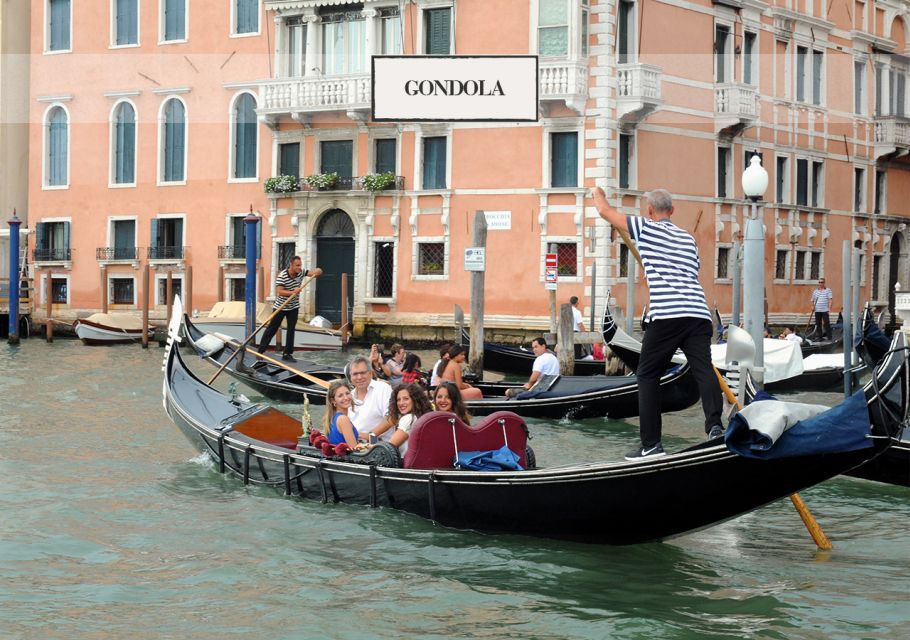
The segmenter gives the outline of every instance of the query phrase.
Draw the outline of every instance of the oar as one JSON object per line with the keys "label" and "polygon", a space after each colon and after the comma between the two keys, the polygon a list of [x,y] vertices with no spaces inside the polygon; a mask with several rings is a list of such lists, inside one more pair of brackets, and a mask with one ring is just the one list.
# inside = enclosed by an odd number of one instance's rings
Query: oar
{"label": "oar", "polygon": [[[329,382],[301,371],[279,360],[258,352],[259,351],[250,351],[249,354],[273,364],[297,375],[305,379],[326,389],[330,386]],[[232,345],[237,344],[232,341]],[[239,348],[236,352],[235,353],[239,352]]]}
{"label": "oar", "polygon": [[[830,550],[833,546],[828,539],[797,492],[793,493],[790,498],[808,531],[819,549]],[[721,388],[730,403],[739,410],[743,408],[725,380],[716,367],[713,367]],[[640,254],[628,235],[627,231],[620,227],[616,227],[617,231],[629,250],[633,254],[642,270],[644,269]]]}
{"label": "oar", "polygon": [[[263,327],[267,326],[272,319],[289,303],[301,292],[298,292],[290,296],[277,308],[273,312],[262,324],[255,328],[253,332],[245,339],[235,351],[221,366],[209,380],[207,384],[211,385],[214,381],[227,366],[244,348],[256,335]],[[314,275],[307,279],[300,287],[301,290],[309,284],[309,282],[318,277]]]}
{"label": "oar", "polygon": [[804,331],[805,334],[808,334],[810,325],[811,325],[814,315],[814,310],[809,312],[809,318],[806,327]]}

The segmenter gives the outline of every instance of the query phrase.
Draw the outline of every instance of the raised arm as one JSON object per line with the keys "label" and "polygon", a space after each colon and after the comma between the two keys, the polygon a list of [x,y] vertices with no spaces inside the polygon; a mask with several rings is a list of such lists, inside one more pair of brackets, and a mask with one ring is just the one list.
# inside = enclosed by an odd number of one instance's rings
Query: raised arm
{"label": "raised arm", "polygon": [[628,231],[626,216],[618,211],[608,203],[605,193],[601,187],[595,187],[592,192],[595,207],[601,217],[612,225],[618,227],[623,231]]}

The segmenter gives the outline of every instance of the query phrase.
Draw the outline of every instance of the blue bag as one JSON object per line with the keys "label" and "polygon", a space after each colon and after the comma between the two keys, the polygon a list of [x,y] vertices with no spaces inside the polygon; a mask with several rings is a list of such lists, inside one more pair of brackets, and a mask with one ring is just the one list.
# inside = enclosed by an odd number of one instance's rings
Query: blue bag
{"label": "blue bag", "polygon": [[497,471],[524,470],[519,463],[519,457],[505,445],[498,450],[482,451],[458,452],[455,457],[454,466],[458,469],[480,471]]}

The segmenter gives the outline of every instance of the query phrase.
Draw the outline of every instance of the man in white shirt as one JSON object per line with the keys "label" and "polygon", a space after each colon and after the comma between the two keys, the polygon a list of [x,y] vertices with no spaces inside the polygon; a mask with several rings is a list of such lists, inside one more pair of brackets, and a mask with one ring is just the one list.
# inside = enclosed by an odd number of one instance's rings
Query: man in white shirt
{"label": "man in white shirt", "polygon": [[531,344],[532,350],[536,357],[532,367],[532,373],[528,381],[520,387],[512,388],[508,389],[506,393],[507,397],[514,397],[523,392],[531,389],[537,382],[541,376],[548,375],[556,376],[560,375],[560,371],[559,362],[557,358],[552,352],[548,350],[546,340],[542,337],[538,337],[533,340]]}
{"label": "man in white shirt", "polygon": [[[570,301],[573,317],[573,332],[581,332],[586,331],[582,314],[578,307],[579,298],[576,296],[571,296]],[[584,358],[587,354],[586,345],[574,344],[575,358],[578,359]]]}
{"label": "man in white shirt", "polygon": [[[385,381],[372,379],[370,360],[363,356],[357,356],[349,363],[349,374],[354,387],[353,402],[348,415],[360,435],[367,433],[380,424],[388,414],[392,391],[392,387]],[[381,439],[388,440],[393,434],[395,430],[391,429],[382,434]]]}
{"label": "man in white shirt", "polygon": [[802,344],[803,340],[800,336],[796,334],[795,330],[795,326],[786,326],[779,338],[789,341],[794,342],[798,344]]}

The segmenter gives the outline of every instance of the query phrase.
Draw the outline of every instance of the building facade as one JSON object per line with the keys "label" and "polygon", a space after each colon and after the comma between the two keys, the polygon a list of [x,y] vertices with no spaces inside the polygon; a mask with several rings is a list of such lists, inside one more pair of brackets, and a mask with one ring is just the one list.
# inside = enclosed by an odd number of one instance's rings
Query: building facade
{"label": "building facade", "polygon": [[[909,281],[905,234],[910,186],[910,120],[906,119],[907,3],[885,0],[830,5],[820,0],[695,0],[364,0],[112,0],[103,12],[69,0],[42,0],[31,13],[30,190],[33,258],[43,277],[52,272],[52,297],[61,312],[139,308],[139,269],[147,263],[154,270],[152,304],[163,305],[168,271],[180,292],[192,266],[193,306],[205,312],[217,299],[243,299],[244,217],[251,210],[262,217],[259,242],[262,283],[269,294],[277,271],[295,254],[327,271],[303,298],[304,313],[340,320],[342,272],[349,275],[349,304],[356,325],[452,326],[453,304],[469,305],[471,280],[462,265],[476,211],[488,212],[485,325],[537,329],[550,324],[543,257],[557,253],[560,300],[579,295],[587,316],[611,296],[622,307],[626,298],[628,252],[594,210],[587,192],[601,185],[625,213],[643,212],[647,190],[664,186],[676,197],[675,222],[697,236],[708,303],[730,314],[737,245],[748,211],[738,179],[752,154],[758,154],[771,179],[764,206],[769,313],[774,317],[808,317],[810,292],[822,274],[839,295],[843,240],[861,252],[861,298],[886,302],[897,281]],[[530,123],[378,123],[370,121],[370,56],[383,54],[452,55],[468,54],[539,55],[539,119]],[[633,313],[640,313],[648,294],[640,275],[636,273]],[[311,180],[277,186],[265,180],[284,175]]]}

